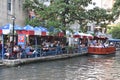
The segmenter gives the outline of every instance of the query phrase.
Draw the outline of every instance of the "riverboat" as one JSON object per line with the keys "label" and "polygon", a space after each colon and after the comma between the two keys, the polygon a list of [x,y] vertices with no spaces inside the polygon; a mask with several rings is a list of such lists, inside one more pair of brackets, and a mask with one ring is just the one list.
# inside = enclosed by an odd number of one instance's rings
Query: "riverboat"
{"label": "riverboat", "polygon": [[104,47],[101,43],[102,46],[101,47],[99,42],[98,46],[89,46],[88,49],[88,54],[102,55],[107,54],[114,54],[116,52],[116,48],[114,44],[112,43],[113,44],[109,44],[111,43],[107,37],[96,37],[95,35],[94,40],[95,40],[99,41],[97,40],[101,41],[105,41],[103,42],[107,41],[108,43],[108,45],[106,47],[104,44]]}
{"label": "riverboat", "polygon": [[116,48],[114,46],[110,46],[108,47],[88,47],[88,54],[103,55],[108,54],[112,54],[113,52],[113,55],[116,51]]}

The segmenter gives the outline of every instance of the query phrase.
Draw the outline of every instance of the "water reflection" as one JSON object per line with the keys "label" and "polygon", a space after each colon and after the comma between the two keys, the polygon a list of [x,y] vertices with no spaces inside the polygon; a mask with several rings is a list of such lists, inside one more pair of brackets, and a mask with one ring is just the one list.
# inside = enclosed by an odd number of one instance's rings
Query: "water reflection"
{"label": "water reflection", "polygon": [[0,80],[119,80],[120,78],[120,55],[118,51],[116,54],[117,55],[112,56],[100,57],[83,56],[70,59],[61,60],[53,61],[38,63],[30,64],[22,66],[15,67],[9,68],[5,68],[1,67],[0,70]]}

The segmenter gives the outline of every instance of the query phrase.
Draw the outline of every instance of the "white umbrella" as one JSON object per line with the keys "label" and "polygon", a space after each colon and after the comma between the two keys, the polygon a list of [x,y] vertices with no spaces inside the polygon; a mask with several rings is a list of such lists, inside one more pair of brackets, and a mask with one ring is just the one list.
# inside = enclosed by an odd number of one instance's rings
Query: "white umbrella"
{"label": "white umbrella", "polygon": [[10,34],[10,30],[11,31],[13,26],[11,24],[7,24],[3,26],[2,25],[2,30],[3,34]]}

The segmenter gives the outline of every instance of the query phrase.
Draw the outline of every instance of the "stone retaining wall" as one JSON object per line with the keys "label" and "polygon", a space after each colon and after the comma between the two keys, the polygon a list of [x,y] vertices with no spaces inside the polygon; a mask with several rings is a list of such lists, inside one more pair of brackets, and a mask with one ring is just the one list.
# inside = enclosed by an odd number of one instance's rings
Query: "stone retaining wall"
{"label": "stone retaining wall", "polygon": [[25,64],[36,62],[46,61],[53,60],[62,59],[74,57],[82,55],[85,55],[87,53],[75,53],[73,54],[64,54],[60,55],[48,56],[39,57],[33,58],[19,59],[12,60],[8,60],[6,59],[2,61],[3,63],[3,65],[8,66],[16,66],[20,65]]}

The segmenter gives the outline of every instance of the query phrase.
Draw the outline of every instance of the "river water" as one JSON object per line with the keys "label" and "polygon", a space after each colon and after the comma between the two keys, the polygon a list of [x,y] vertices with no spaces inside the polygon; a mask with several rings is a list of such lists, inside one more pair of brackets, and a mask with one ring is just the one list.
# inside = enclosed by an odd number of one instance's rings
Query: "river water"
{"label": "river water", "polygon": [[84,56],[76,57],[69,59],[59,60],[53,61],[41,62],[29,64],[15,67],[0,67],[0,80],[120,80],[120,51],[117,51],[115,55],[105,56]]}

